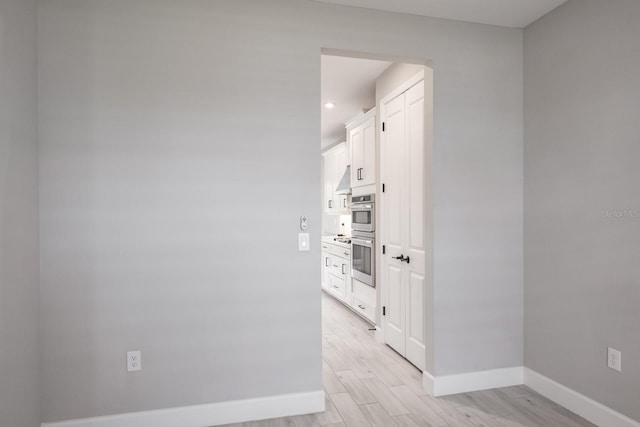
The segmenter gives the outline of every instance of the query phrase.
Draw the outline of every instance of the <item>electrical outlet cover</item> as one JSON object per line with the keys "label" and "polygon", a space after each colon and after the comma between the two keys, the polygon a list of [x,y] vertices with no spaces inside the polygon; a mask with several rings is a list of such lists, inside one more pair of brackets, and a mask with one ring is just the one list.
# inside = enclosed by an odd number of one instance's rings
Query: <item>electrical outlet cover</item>
{"label": "electrical outlet cover", "polygon": [[607,366],[612,369],[617,370],[615,371],[621,372],[621,352],[618,350],[609,347],[608,349],[607,362]]}
{"label": "electrical outlet cover", "polygon": [[128,351],[127,354],[127,372],[131,372],[140,371],[141,369],[141,351]]}

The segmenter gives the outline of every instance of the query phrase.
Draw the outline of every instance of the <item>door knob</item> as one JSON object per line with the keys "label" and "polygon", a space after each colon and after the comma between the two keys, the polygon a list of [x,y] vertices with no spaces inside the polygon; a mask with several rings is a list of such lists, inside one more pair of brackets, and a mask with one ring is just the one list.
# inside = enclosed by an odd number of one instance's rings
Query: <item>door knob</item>
{"label": "door knob", "polygon": [[408,265],[410,262],[410,258],[409,256],[405,257],[404,256],[402,253],[400,256],[396,257],[392,257],[393,259],[397,259],[401,261],[402,262],[407,262]]}

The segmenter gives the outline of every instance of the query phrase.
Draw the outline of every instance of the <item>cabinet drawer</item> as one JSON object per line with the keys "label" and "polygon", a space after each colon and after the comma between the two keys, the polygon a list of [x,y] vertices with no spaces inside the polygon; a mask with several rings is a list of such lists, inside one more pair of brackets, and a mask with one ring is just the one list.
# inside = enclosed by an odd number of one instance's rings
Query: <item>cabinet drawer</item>
{"label": "cabinet drawer", "polygon": [[362,301],[366,302],[372,306],[376,306],[377,296],[376,289],[363,283],[353,278],[352,288],[353,294]]}
{"label": "cabinet drawer", "polygon": [[354,294],[352,296],[352,308],[357,312],[362,315],[366,318],[375,323],[375,314],[376,306],[371,304],[371,303],[363,300]]}
{"label": "cabinet drawer", "polygon": [[336,276],[343,279],[343,280],[350,275],[350,262],[344,259],[332,255],[331,259],[330,272]]}
{"label": "cabinet drawer", "polygon": [[329,287],[329,291],[340,299],[345,300],[346,298],[346,289],[345,280],[336,276],[332,274],[329,274],[329,282],[328,280]]}
{"label": "cabinet drawer", "polygon": [[348,260],[350,260],[351,254],[351,252],[350,248],[346,248],[335,245],[330,245],[331,247],[331,253],[339,257],[344,258]]}

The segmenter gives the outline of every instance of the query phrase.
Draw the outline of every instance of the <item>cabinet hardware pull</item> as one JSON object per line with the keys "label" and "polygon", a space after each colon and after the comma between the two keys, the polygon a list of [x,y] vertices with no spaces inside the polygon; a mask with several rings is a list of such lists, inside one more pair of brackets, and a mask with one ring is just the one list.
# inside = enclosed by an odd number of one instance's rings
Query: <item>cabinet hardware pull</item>
{"label": "cabinet hardware pull", "polygon": [[332,204],[333,200],[329,200],[328,203],[328,208],[331,208],[329,209],[333,208]]}
{"label": "cabinet hardware pull", "polygon": [[348,207],[346,205],[346,199],[343,199],[343,208],[344,208]]}
{"label": "cabinet hardware pull", "polygon": [[346,274],[345,271],[345,266],[347,265],[343,264],[342,265],[342,273],[343,275]]}
{"label": "cabinet hardware pull", "polygon": [[335,285],[333,285],[331,286],[335,289],[338,289],[339,287]]}
{"label": "cabinet hardware pull", "polygon": [[327,257],[325,257],[325,266],[328,267],[329,267],[329,258]]}
{"label": "cabinet hardware pull", "polygon": [[358,307],[363,310],[365,310],[365,307],[359,304]]}

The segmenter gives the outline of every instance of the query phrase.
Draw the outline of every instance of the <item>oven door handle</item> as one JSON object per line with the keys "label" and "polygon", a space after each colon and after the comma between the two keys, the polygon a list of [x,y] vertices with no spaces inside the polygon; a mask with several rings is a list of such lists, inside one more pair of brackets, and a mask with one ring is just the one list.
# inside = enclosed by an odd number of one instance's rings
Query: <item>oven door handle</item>
{"label": "oven door handle", "polygon": [[352,244],[357,244],[362,246],[371,247],[372,247],[373,243],[373,240],[366,240],[356,239],[352,237]]}

